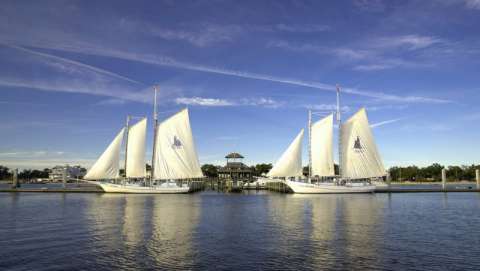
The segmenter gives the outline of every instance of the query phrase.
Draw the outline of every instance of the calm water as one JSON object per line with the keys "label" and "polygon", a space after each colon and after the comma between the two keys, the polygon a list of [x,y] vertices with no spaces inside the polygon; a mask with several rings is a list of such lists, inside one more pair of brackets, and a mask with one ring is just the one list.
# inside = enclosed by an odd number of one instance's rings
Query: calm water
{"label": "calm water", "polygon": [[353,195],[287,195],[266,192],[232,195],[210,192],[189,195],[118,195],[112,194],[0,193],[0,270],[72,270],[76,269],[119,270],[158,269],[222,269],[226,270],[307,269],[366,269],[423,270],[427,269],[480,270],[480,193],[436,193]]}

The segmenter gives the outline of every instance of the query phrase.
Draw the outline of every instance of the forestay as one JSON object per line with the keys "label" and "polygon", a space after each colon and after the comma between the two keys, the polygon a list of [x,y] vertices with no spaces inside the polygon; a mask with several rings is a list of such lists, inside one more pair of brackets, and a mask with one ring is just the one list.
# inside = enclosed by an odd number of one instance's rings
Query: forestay
{"label": "forestay", "polygon": [[285,177],[302,176],[302,145],[304,130],[302,129],[287,149],[266,176],[273,177]]}
{"label": "forestay", "polygon": [[342,143],[342,163],[341,168],[343,177],[355,179],[363,178],[378,177],[386,175],[384,167],[372,134],[371,128],[369,126],[367,115],[365,109],[363,108],[342,125],[341,137]]}
{"label": "forestay", "polygon": [[145,144],[146,138],[147,120],[148,119],[144,118],[138,122],[134,125],[129,128],[128,137],[126,161],[126,176],[129,178],[140,178],[145,177],[146,173],[145,158]]}
{"label": "forestay", "polygon": [[333,114],[332,114],[318,121],[312,125],[311,130],[311,159],[312,163],[311,168],[312,171],[311,176],[334,176],[333,148]]}
{"label": "forestay", "polygon": [[189,120],[188,109],[184,109],[158,125],[157,130],[154,163],[155,167],[154,172],[154,179],[176,179],[199,178],[203,176],[199,163],[195,147]]}
{"label": "forestay", "polygon": [[104,152],[90,169],[85,176],[84,179],[90,180],[113,179],[119,177],[119,165],[120,151],[122,144],[125,128],[123,128],[114,139]]}

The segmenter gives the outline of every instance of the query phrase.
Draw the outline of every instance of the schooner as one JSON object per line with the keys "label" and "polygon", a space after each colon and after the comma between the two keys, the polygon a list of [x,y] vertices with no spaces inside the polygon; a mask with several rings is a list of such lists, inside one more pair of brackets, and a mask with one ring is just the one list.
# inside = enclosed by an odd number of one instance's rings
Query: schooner
{"label": "schooner", "polygon": [[365,108],[361,109],[342,124],[340,116],[340,90],[337,85],[337,104],[336,117],[339,134],[338,142],[339,158],[339,175],[335,174],[334,166],[333,147],[334,114],[333,113],[314,123],[311,119],[312,115],[309,110],[309,143],[309,171],[308,178],[303,179],[302,154],[302,144],[304,133],[303,128],[300,132],[268,173],[267,176],[270,181],[281,180],[295,193],[366,193],[374,191],[376,181],[381,180],[386,174],[383,164],[372,134]]}
{"label": "schooner", "polygon": [[[187,107],[158,124],[157,118],[157,88],[155,87],[153,120],[154,118],[154,130],[151,175],[147,176],[145,160],[145,149],[147,125],[147,118],[143,118],[130,127],[129,123],[132,117],[127,117],[126,127],[122,128],[111,143],[83,178],[99,186],[106,192],[129,193],[186,193],[197,189],[198,182],[184,181],[203,177],[195,147],[189,119],[189,112]],[[125,178],[120,177],[119,171],[120,153],[125,138]]]}

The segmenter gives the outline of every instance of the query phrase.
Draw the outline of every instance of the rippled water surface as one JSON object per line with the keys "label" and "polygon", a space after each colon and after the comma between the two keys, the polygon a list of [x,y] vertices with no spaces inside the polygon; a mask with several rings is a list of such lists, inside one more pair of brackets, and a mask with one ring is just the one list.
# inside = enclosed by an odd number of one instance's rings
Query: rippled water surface
{"label": "rippled water surface", "polygon": [[427,269],[480,270],[480,193],[436,193],[341,195],[300,195],[253,192],[242,194],[224,194],[213,191],[187,195],[59,194],[55,193],[0,193],[0,270],[83,270],[194,269],[254,270],[305,269],[366,269],[423,270]]}

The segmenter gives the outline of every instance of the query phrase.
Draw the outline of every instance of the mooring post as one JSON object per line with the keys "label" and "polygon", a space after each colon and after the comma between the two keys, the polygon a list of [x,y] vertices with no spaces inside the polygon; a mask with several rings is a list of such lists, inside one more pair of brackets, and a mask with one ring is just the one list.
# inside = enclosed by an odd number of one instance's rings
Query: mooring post
{"label": "mooring post", "polygon": [[66,165],[63,169],[62,178],[62,186],[65,190],[66,187],[67,177],[67,169]]}
{"label": "mooring post", "polygon": [[387,171],[387,174],[386,179],[388,188],[390,188],[391,182],[391,176],[390,171]]}
{"label": "mooring post", "polygon": [[446,170],[444,167],[441,172],[442,180],[442,187],[445,191],[446,187],[446,180],[447,182],[446,174]]}
{"label": "mooring post", "polygon": [[18,169],[14,169],[13,172],[12,187],[14,189],[19,188],[17,187],[21,187],[20,186],[18,182]]}
{"label": "mooring post", "polygon": [[477,189],[480,189],[480,169],[476,169],[476,179]]}

